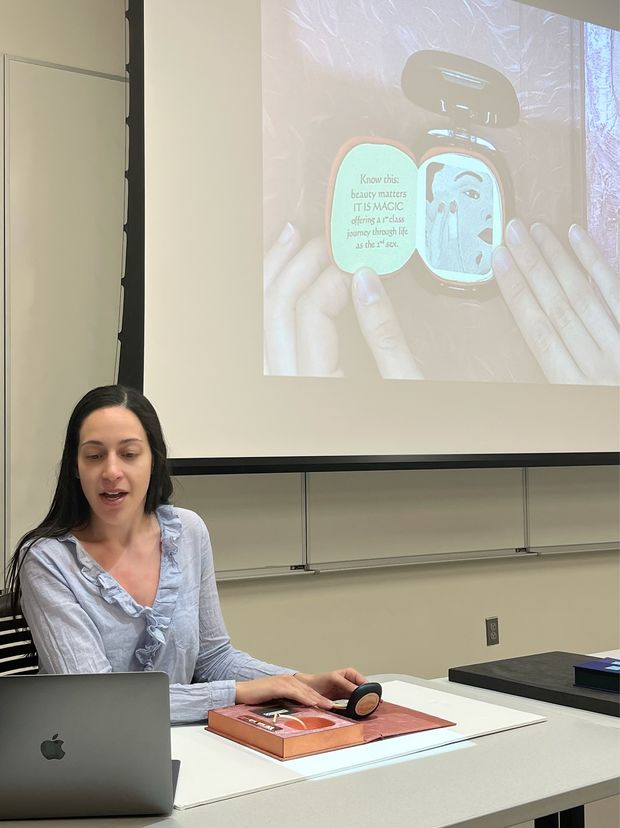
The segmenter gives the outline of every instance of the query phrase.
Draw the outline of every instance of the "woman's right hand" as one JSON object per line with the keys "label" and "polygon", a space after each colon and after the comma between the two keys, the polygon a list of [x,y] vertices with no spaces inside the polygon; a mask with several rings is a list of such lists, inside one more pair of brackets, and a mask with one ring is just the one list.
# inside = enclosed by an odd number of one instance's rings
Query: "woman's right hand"
{"label": "woman's right hand", "polygon": [[291,674],[279,674],[258,679],[236,682],[236,692],[235,703],[240,704],[253,705],[272,701],[276,699],[286,699],[306,706],[317,707],[328,710],[332,709],[334,703]]}

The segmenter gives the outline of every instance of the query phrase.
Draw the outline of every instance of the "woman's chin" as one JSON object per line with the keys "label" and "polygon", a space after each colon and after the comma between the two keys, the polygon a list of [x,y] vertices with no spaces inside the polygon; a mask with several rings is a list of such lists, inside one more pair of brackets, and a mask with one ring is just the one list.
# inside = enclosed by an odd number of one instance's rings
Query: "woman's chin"
{"label": "woman's chin", "polygon": [[128,495],[119,501],[106,501],[101,499],[95,504],[91,504],[91,509],[97,520],[104,524],[117,526],[121,524],[128,524],[132,523],[139,513],[143,514],[144,508],[139,505],[136,507],[132,499]]}

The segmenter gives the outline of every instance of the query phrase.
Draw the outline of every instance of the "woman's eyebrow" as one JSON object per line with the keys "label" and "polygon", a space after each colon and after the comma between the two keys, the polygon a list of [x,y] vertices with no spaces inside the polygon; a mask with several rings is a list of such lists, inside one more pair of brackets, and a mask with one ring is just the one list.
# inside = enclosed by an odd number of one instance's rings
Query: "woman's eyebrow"
{"label": "woman's eyebrow", "polygon": [[460,177],[468,175],[472,176],[479,180],[482,184],[483,180],[482,176],[472,171],[464,171],[455,176],[454,181],[456,182]]}
{"label": "woman's eyebrow", "polygon": [[[126,444],[132,442],[143,442],[142,438],[134,437],[129,437],[121,440],[118,444]],[[98,446],[102,446],[105,444],[101,441],[95,440],[87,440],[80,444],[82,446],[91,445]]]}

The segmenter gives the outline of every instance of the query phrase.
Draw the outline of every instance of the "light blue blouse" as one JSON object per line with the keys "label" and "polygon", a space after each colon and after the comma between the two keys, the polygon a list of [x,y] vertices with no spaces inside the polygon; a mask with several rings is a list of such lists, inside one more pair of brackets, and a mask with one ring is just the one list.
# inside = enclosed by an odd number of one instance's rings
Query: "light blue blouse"
{"label": "light blue blouse", "polygon": [[143,606],[136,602],[113,577],[95,562],[71,533],[56,539],[41,539],[32,546],[25,557],[21,572],[22,610],[32,632],[42,673],[120,672],[154,670],[167,672],[170,683],[171,720],[176,722],[206,719],[209,709],[235,703],[235,681],[296,671],[260,661],[232,647],[222,616],[217,591],[210,538],[205,524],[197,514],[177,507],[160,506],[156,513],[161,529],[161,558],[159,586],[153,607]]}

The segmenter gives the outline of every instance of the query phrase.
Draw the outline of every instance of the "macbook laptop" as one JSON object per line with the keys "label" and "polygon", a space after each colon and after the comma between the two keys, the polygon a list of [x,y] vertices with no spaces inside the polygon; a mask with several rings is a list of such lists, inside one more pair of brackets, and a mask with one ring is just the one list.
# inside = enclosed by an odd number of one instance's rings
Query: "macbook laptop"
{"label": "macbook laptop", "polygon": [[158,672],[64,675],[21,675],[0,677],[0,819],[91,816],[166,814],[172,811],[174,791],[171,756],[169,686],[167,674]]}

